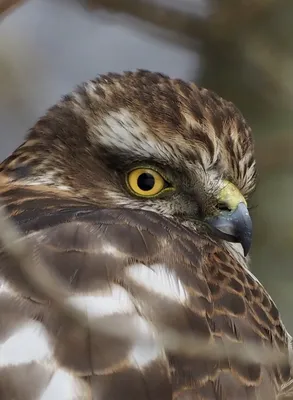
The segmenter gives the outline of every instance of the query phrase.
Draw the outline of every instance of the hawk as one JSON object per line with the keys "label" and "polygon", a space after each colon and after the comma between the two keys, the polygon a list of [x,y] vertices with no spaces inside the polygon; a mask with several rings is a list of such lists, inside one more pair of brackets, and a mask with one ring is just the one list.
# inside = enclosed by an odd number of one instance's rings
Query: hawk
{"label": "hawk", "polygon": [[[26,141],[0,165],[1,197],[30,258],[15,257],[3,241],[0,264],[0,398],[4,400],[167,400],[282,399],[291,391],[290,359],[292,350],[291,339],[282,322],[274,302],[248,268],[248,253],[251,242],[252,226],[247,203],[257,181],[251,130],[236,107],[209,90],[156,73],[140,70],[121,74],[108,74],[82,84],[48,111],[29,132]],[[2,240],[6,229],[2,228]]]}

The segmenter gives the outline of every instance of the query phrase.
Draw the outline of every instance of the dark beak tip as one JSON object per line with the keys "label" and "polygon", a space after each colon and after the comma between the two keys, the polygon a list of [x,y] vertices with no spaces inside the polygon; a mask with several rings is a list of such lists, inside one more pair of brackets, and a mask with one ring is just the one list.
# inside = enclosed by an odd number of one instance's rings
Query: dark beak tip
{"label": "dark beak tip", "polygon": [[219,215],[215,217],[207,219],[208,223],[212,229],[213,233],[224,240],[231,242],[237,242],[241,244],[243,248],[244,256],[246,256],[250,249],[252,241],[252,221],[248,211],[247,206],[243,203],[239,203],[236,209],[232,212],[223,212]]}

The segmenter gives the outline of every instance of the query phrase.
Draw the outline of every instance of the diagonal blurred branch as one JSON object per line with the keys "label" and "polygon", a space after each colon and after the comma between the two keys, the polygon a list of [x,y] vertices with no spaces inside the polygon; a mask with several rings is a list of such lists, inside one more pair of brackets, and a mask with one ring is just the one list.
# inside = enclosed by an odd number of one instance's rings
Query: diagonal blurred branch
{"label": "diagonal blurred branch", "polygon": [[142,0],[87,0],[87,6],[91,9],[96,9],[103,8],[114,13],[125,13],[137,19],[141,22],[149,23],[161,29],[164,29],[174,33],[195,39],[206,40],[210,34],[208,25],[205,19],[202,18],[193,14],[163,6],[155,3]]}
{"label": "diagonal blurred branch", "polygon": [[[219,37],[227,37],[227,35],[238,34],[246,27],[253,23],[267,11],[277,0],[255,0],[251,2],[232,2],[229,0],[222,0],[209,5],[212,11],[207,19],[196,15],[198,4],[194,3],[194,13],[189,13],[178,9],[173,9],[169,6],[167,7],[154,1],[138,0],[87,0],[86,3],[90,10],[103,8],[112,13],[125,13],[143,22],[149,23],[158,27],[180,35],[184,35],[190,39],[202,40],[203,42],[213,40],[219,41]],[[182,5],[182,0],[178,1],[178,5]]]}
{"label": "diagonal blurred branch", "polygon": [[24,3],[25,0],[0,0],[0,15],[3,16],[2,14],[9,12],[7,11],[12,11],[14,8],[19,6]]}

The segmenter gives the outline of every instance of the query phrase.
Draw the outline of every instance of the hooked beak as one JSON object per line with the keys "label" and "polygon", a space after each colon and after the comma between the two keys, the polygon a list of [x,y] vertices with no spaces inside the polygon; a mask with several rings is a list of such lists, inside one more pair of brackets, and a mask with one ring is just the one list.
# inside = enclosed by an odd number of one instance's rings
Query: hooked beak
{"label": "hooked beak", "polygon": [[247,255],[251,246],[252,238],[252,222],[247,208],[247,204],[244,198],[236,186],[231,183],[232,182],[224,181],[225,185],[220,192],[218,200],[220,205],[225,207],[225,209],[221,211],[217,215],[207,218],[206,221],[210,226],[214,234],[222,239],[231,242],[237,242],[242,245],[245,257]]}

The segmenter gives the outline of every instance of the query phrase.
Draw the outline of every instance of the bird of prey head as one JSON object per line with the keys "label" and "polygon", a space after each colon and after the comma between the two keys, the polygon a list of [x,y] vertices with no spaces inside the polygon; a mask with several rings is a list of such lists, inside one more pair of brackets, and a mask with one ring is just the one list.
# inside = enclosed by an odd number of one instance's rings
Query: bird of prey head
{"label": "bird of prey head", "polygon": [[251,224],[246,201],[254,188],[256,174],[251,131],[241,114],[233,104],[224,100],[213,92],[179,80],[172,80],[164,75],[143,71],[121,75],[110,74],[79,86],[75,92],[67,96],[41,119],[30,132],[27,140],[2,167],[9,177],[27,185],[37,185],[42,184],[56,188],[101,206],[149,210],[174,219],[205,234],[212,228],[212,232],[225,240],[242,243],[246,256],[251,242]]}
{"label": "bird of prey head", "polygon": [[[275,304],[260,283],[247,268],[247,256],[252,238],[252,225],[247,203],[256,183],[256,171],[251,131],[237,107],[211,91],[157,73],[138,71],[101,76],[80,86],[48,111],[29,132],[26,141],[0,165],[0,192],[9,214],[20,230],[22,240],[8,238],[2,221],[0,239],[5,246],[0,254],[0,399],[43,400],[259,400],[281,400],[293,391],[290,364],[292,350],[291,339],[282,322]],[[16,243],[25,243],[21,251]]]}

